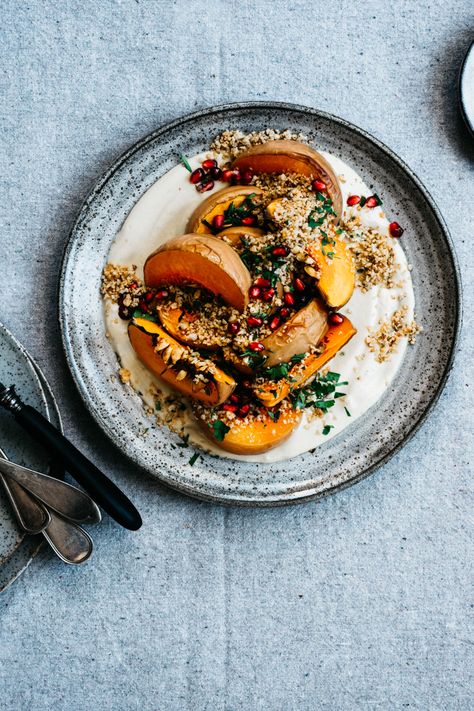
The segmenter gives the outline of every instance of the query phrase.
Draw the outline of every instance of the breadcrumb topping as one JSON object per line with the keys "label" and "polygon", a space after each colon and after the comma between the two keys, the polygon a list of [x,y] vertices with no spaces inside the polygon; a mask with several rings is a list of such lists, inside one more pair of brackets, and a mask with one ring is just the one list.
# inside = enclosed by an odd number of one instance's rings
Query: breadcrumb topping
{"label": "breadcrumb topping", "polygon": [[254,132],[247,134],[237,130],[226,130],[215,138],[210,147],[210,150],[221,155],[225,159],[232,161],[240,154],[253,146],[259,145],[276,140],[292,140],[307,143],[307,138],[301,133],[295,133],[288,129],[281,131],[273,129],[265,129],[265,130]]}
{"label": "breadcrumb topping", "polygon": [[370,351],[375,354],[377,362],[382,363],[389,359],[396,349],[400,339],[406,337],[410,344],[414,344],[418,333],[422,331],[422,327],[417,323],[415,319],[410,322],[407,320],[408,308],[406,305],[395,311],[389,320],[381,322],[378,329],[370,332],[365,341],[368,346]]}

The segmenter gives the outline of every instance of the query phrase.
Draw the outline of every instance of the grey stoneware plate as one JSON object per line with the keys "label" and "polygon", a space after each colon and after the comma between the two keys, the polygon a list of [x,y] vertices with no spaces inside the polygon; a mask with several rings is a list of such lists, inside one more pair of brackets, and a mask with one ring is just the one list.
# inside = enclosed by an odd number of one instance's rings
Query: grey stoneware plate
{"label": "grey stoneware plate", "polygon": [[473,136],[474,136],[474,41],[467,52],[460,70],[459,83],[459,96],[461,111],[465,121]]}
{"label": "grey stoneware plate", "polygon": [[[50,388],[38,366],[24,348],[4,326],[0,324],[0,382],[7,384],[16,384],[18,392],[27,403],[35,407],[41,412],[56,426],[62,430],[62,426],[57,404]],[[16,523],[1,485],[0,487],[0,592],[4,590],[24,571],[41,547],[43,539],[39,536],[29,536],[21,532]],[[9,458],[19,463],[48,472],[48,461],[46,456],[40,452],[34,441],[28,437],[7,412],[0,413],[0,445]]]}
{"label": "grey stoneware plate", "polygon": [[[326,495],[360,480],[391,456],[414,433],[439,396],[451,367],[459,328],[460,304],[458,269],[449,234],[438,209],[418,178],[391,150],[365,132],[343,120],[319,111],[289,104],[252,102],[218,107],[188,115],[153,132],[120,157],[92,190],[78,217],[65,252],[60,284],[60,324],[67,361],[80,393],[98,424],[132,461],[175,489],[202,499],[248,506],[262,506],[292,503]],[[111,243],[134,204],[157,179],[177,164],[179,154],[192,155],[207,148],[213,136],[228,128],[250,131],[268,127],[300,131],[309,137],[317,148],[329,151],[356,167],[366,182],[382,195],[392,217],[405,227],[403,244],[412,267],[418,315],[425,330],[414,347],[409,348],[399,373],[381,400],[353,425],[314,451],[280,463],[264,464],[244,463],[202,454],[193,467],[188,463],[192,450],[177,448],[178,439],[166,429],[160,429],[144,414],[139,397],[116,378],[117,360],[105,336],[100,291],[101,274]],[[136,435],[143,428],[150,428],[145,438]]]}

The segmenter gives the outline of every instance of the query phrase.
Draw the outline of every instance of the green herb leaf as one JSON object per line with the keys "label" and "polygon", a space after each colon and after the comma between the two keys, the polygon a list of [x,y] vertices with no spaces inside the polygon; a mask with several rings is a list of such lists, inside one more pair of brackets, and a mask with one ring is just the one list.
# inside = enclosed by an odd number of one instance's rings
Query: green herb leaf
{"label": "green herb leaf", "polygon": [[196,463],[197,459],[200,457],[200,453],[199,452],[195,452],[189,460],[189,465],[192,466]]}
{"label": "green herb leaf", "polygon": [[182,442],[178,443],[178,445],[177,446],[181,448],[187,448],[188,446],[189,434],[185,434],[182,438]]}
{"label": "green herb leaf", "polygon": [[152,315],[141,311],[139,309],[135,309],[133,313],[133,318],[138,318],[150,321],[155,323],[157,322],[156,318]]}
{"label": "green herb leaf", "polygon": [[339,383],[340,378],[340,374],[335,372],[330,371],[320,380],[323,380],[331,382]]}
{"label": "green herb leaf", "polygon": [[291,361],[291,363],[296,363],[294,364],[301,362],[305,358],[307,354],[305,353],[299,353],[301,354],[296,354],[290,359]]}
{"label": "green herb leaf", "polygon": [[366,202],[366,198],[365,196],[361,196],[359,204],[361,208],[362,207],[364,206]]}
{"label": "green herb leaf", "polygon": [[161,402],[158,400],[156,400],[155,403],[155,411],[160,411],[161,409]]}
{"label": "green herb leaf", "polygon": [[351,413],[349,411],[347,407],[344,407],[344,409],[346,413],[347,416],[350,417],[351,417]]}
{"label": "green herb leaf", "polygon": [[212,427],[214,434],[215,438],[219,441],[223,441],[226,434],[230,431],[230,427],[228,427],[222,420],[218,420],[212,423]]}
{"label": "green herb leaf", "polygon": [[330,431],[334,426],[332,425],[325,425],[322,431],[323,436],[324,435],[328,435]]}
{"label": "green herb leaf", "polygon": [[281,414],[279,410],[277,411],[268,410],[268,414],[271,419],[275,422],[278,422],[280,415]]}
{"label": "green herb leaf", "polygon": [[180,161],[189,172],[192,172],[192,169],[190,165],[188,160],[184,154],[181,154],[180,157]]}
{"label": "green herb leaf", "polygon": [[267,377],[272,380],[278,381],[287,376],[289,371],[289,363],[281,363],[279,364],[265,369],[263,374]]}

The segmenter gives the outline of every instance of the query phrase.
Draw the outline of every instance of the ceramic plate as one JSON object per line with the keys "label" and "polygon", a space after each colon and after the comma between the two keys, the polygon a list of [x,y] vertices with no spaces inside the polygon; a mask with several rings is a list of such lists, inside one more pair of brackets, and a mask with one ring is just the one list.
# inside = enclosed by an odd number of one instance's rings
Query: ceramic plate
{"label": "ceramic plate", "polygon": [[[306,107],[266,102],[227,105],[189,115],[157,130],[134,146],[114,164],[89,195],[73,229],[64,257],[60,287],[60,322],[67,361],[82,397],[99,425],[131,460],[170,486],[199,498],[243,505],[272,505],[294,502],[321,496],[358,481],[389,457],[414,433],[439,395],[451,366],[459,325],[460,304],[458,271],[449,234],[436,206],[416,176],[395,154],[369,134],[338,118]],[[255,464],[202,455],[193,466],[189,465],[190,449],[177,448],[178,439],[166,429],[159,429],[145,416],[138,396],[112,376],[117,372],[117,359],[105,336],[101,302],[99,294],[101,272],[114,237],[137,200],[160,177],[177,163],[179,153],[193,155],[207,148],[211,138],[225,129],[259,130],[266,127],[287,128],[306,134],[320,149],[327,150],[357,168],[367,184],[374,185],[390,209],[390,215],[406,228],[403,245],[412,265],[418,317],[425,330],[414,347],[409,348],[397,377],[380,401],[353,425],[318,449],[282,463]],[[146,437],[137,437],[138,428],[149,429]]]}
{"label": "ceramic plate", "polygon": [[[58,409],[53,395],[42,373],[26,351],[5,327],[0,324],[0,381],[6,385],[15,383],[24,401],[35,407],[60,429],[61,423]],[[23,534],[17,526],[2,486],[0,484],[0,526],[2,533],[0,540],[0,591],[4,590],[28,565],[41,546],[42,538],[38,536],[33,537]],[[12,417],[4,409],[0,414],[0,445],[10,459],[43,471],[48,471],[47,457],[41,454],[34,442],[16,424]]]}
{"label": "ceramic plate", "polygon": [[459,80],[459,97],[462,113],[465,121],[472,134],[474,135],[474,41],[470,47],[465,57],[461,68]]}

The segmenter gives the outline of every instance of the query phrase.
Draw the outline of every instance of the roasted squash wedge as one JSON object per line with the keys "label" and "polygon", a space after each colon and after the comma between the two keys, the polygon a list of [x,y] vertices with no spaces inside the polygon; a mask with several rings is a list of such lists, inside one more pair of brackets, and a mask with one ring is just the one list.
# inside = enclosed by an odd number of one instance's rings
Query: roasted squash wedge
{"label": "roasted squash wedge", "polygon": [[337,219],[341,217],[343,208],[342,195],[338,179],[333,169],[327,160],[318,152],[304,144],[289,140],[274,140],[251,148],[237,157],[232,166],[241,170],[251,169],[256,173],[295,173],[305,175],[309,177],[321,179],[326,185],[328,193],[332,200]]}
{"label": "roasted squash wedge", "polygon": [[262,385],[255,386],[254,391],[256,395],[266,407],[274,407],[290,394],[294,390],[301,388],[328,362],[333,358],[336,354],[355,334],[356,330],[347,318],[343,316],[343,324],[330,325],[324,338],[325,348],[321,354],[310,354],[302,361],[290,370],[287,377],[276,382],[270,381]]}
{"label": "roasted squash wedge", "polygon": [[248,291],[251,284],[251,277],[246,267],[234,249],[227,243],[213,236],[204,234],[187,234],[170,240],[147,258],[144,268],[144,281],[148,287],[158,287],[164,285],[197,284],[222,297],[226,302],[240,311],[244,310],[248,302]]}
{"label": "roasted squash wedge", "polygon": [[273,333],[262,341],[265,349],[261,354],[267,357],[265,365],[269,367],[288,361],[294,356],[308,351],[311,346],[316,346],[324,336],[328,327],[327,323],[328,311],[320,299],[313,299],[307,305],[297,312]]}
{"label": "roasted squash wedge", "polygon": [[355,270],[353,258],[350,249],[340,236],[336,235],[328,239],[326,244],[318,240],[311,244],[307,249],[308,254],[313,258],[316,263],[319,274],[317,285],[322,297],[330,308],[338,309],[345,305],[351,297],[355,287]]}
{"label": "roasted squash wedge", "polygon": [[[179,307],[172,307],[165,304],[157,305],[157,310],[158,316],[163,327],[171,336],[182,343],[194,348],[201,348],[211,350],[216,350],[220,345],[218,338],[214,338],[215,334],[212,329],[208,328],[205,336],[199,337],[193,329],[193,324],[199,321],[199,315],[183,309]],[[201,328],[195,330],[202,333]],[[184,324],[186,328],[181,328]]]}
{"label": "roasted squash wedge", "polygon": [[136,318],[130,322],[128,329],[130,341],[138,357],[145,366],[154,374],[183,394],[197,400],[209,407],[218,405],[228,399],[237,384],[234,380],[211,361],[202,358],[192,365],[194,370],[210,376],[207,383],[195,382],[188,369],[188,363],[186,359],[189,349],[174,339],[159,325],[149,320],[141,318]]}
{"label": "roasted squash wedge", "polygon": [[211,224],[214,217],[224,213],[230,206],[232,202],[235,207],[239,207],[250,195],[257,195],[262,194],[262,190],[253,186],[231,186],[233,187],[224,188],[214,193],[201,203],[197,207],[190,217],[187,227],[188,232],[208,234],[212,233],[211,229],[207,226],[203,220]]}
{"label": "roasted squash wedge", "polygon": [[202,428],[207,437],[222,449],[240,455],[254,455],[274,448],[286,440],[292,433],[301,420],[301,410],[295,410],[289,405],[284,404],[281,408],[280,415],[276,421],[271,416],[263,407],[258,417],[250,415],[243,419],[236,418],[226,424],[230,427],[223,440],[217,440],[212,427],[201,419],[199,421]]}

